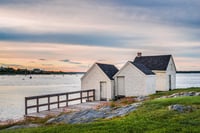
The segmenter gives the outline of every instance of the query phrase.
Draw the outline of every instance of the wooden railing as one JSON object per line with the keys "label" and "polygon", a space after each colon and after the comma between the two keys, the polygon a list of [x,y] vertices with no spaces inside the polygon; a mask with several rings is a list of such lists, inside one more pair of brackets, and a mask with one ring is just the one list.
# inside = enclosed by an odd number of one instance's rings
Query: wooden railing
{"label": "wooden railing", "polygon": [[[28,113],[28,109],[35,108],[37,113],[40,112],[40,107],[48,106],[47,107],[48,109],[46,110],[50,110],[51,109],[51,105],[56,105],[57,103],[57,108],[59,108],[61,107],[60,105],[61,103],[65,103],[65,106],[62,106],[63,107],[64,107],[68,106],[69,102],[74,101],[80,100],[80,103],[82,103],[85,98],[87,102],[88,101],[92,99],[93,100],[95,100],[95,90],[93,89],[90,90],[86,90],[70,92],[62,93],[52,94],[36,96],[25,97],[25,115],[29,114]],[[72,94],[80,94],[79,97],[71,98],[70,99],[70,95],[74,95]],[[35,100],[36,103],[31,105],[28,105],[28,101],[30,101],[31,100]],[[39,99],[45,99],[46,97],[47,101],[46,103],[40,103]],[[52,96],[53,97],[57,97],[57,99],[53,101],[51,101]],[[63,97],[64,95],[65,99],[64,100],[59,98],[62,96]]]}

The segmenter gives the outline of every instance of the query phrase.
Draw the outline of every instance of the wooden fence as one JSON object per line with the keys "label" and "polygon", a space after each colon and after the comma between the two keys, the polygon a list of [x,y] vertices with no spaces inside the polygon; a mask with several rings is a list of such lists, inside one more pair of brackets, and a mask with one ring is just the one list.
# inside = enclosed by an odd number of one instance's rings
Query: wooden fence
{"label": "wooden fence", "polygon": [[[80,100],[80,103],[82,103],[84,99],[89,100],[95,100],[95,90],[93,89],[89,90],[85,90],[70,92],[62,93],[52,94],[36,96],[25,97],[25,115],[29,114],[28,113],[28,109],[32,109],[35,108],[36,110],[36,112],[40,112],[40,107],[42,107],[46,106],[48,109],[46,110],[50,110],[51,109],[51,105],[56,105],[57,103],[57,108],[60,108],[60,104],[63,103],[65,103],[65,106],[68,106],[69,102],[74,101]],[[70,99],[70,95],[74,95],[72,94],[79,94],[79,97],[71,98]],[[40,99],[45,99],[46,97],[47,101],[46,103],[40,103]],[[29,105],[28,102],[29,101],[31,100],[36,102],[34,103],[36,104],[33,104]],[[53,101],[51,101],[52,96],[53,97],[57,97],[57,99]],[[59,97],[63,96],[62,97],[64,96],[65,98],[64,100]],[[63,105],[62,107],[64,107]]]}

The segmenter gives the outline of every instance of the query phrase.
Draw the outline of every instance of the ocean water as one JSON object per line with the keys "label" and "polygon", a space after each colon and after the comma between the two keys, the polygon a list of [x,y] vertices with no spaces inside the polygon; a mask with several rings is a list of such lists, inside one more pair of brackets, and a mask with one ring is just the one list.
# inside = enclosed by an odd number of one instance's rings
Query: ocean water
{"label": "ocean water", "polygon": [[[10,119],[18,119],[22,118],[25,113],[24,110],[24,97],[29,96],[39,95],[46,94],[60,93],[64,92],[77,91],[81,89],[81,83],[80,79],[83,75],[81,74],[73,75],[32,75],[32,79],[29,78],[29,76],[20,75],[10,76],[6,75],[2,76],[0,76],[0,121],[4,121]],[[177,80],[176,84],[177,88],[198,87],[200,87],[200,74],[177,74]]]}
{"label": "ocean water", "polygon": [[28,96],[33,96],[38,95],[49,94],[67,92],[76,91],[80,90],[81,86],[80,78],[82,77],[81,73],[76,75],[32,75],[32,79],[29,78],[29,76],[18,75],[12,76],[0,76],[0,121],[4,121],[10,119],[18,119],[22,118],[25,113],[25,103],[24,98]]}
{"label": "ocean water", "polygon": [[176,88],[181,88],[196,87],[200,87],[200,73],[186,73],[188,74],[182,73],[178,73],[180,74],[176,74]]}

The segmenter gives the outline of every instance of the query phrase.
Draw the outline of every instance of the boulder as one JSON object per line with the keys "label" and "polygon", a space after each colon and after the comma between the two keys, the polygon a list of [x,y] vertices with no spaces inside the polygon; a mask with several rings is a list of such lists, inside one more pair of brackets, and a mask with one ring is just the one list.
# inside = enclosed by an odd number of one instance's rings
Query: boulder
{"label": "boulder", "polygon": [[185,96],[195,96],[196,92],[186,92],[182,95]]}
{"label": "boulder", "polygon": [[168,106],[168,109],[171,110],[176,111],[182,113],[186,112],[187,111],[191,111],[194,109],[190,106],[186,106],[178,104],[174,104],[176,105],[172,105]]}

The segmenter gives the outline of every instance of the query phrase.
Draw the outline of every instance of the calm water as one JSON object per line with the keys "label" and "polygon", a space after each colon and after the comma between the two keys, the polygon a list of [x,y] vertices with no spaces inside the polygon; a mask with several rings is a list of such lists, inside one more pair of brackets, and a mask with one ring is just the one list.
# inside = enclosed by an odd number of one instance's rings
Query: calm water
{"label": "calm water", "polygon": [[177,74],[176,77],[176,88],[181,88],[196,87],[200,87],[200,73],[194,73],[196,74],[190,73],[186,74]]}
{"label": "calm water", "polygon": [[[33,75],[33,77],[31,80],[27,75],[26,77],[21,75],[11,76],[0,76],[0,121],[3,121],[9,119],[18,119],[24,116],[24,97],[45,94],[47,94],[65,92],[75,91],[80,90],[81,86],[80,78],[83,76],[80,74],[78,75]],[[177,88],[196,87],[200,86],[200,74],[177,74]]]}
{"label": "calm water", "polygon": [[66,92],[75,91],[80,90],[81,87],[80,82],[81,84],[80,79],[82,75],[36,75],[31,76],[34,77],[30,80],[28,76],[17,75],[15,76],[0,76],[0,121],[3,121],[9,119],[17,119],[21,118],[24,114],[24,97],[38,95],[55,93]]}

